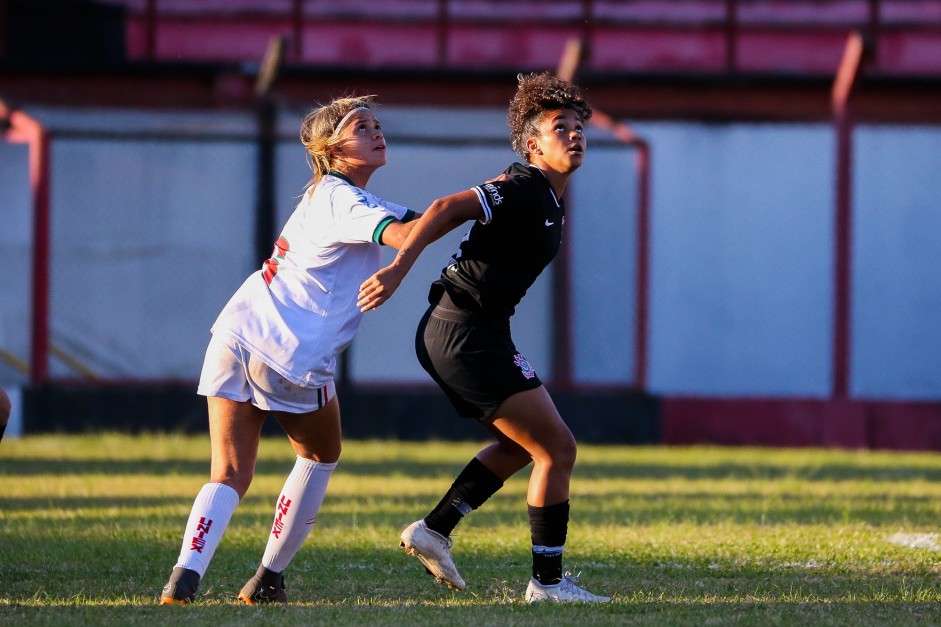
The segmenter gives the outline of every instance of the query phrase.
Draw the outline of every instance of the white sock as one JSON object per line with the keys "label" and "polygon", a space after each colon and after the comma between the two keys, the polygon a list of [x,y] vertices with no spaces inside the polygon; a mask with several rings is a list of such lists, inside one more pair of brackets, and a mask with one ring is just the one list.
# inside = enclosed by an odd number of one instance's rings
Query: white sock
{"label": "white sock", "polygon": [[234,511],[239,503],[239,495],[232,487],[219,483],[207,483],[201,489],[196,498],[187,523],[180,554],[176,565],[193,570],[203,577]]}
{"label": "white sock", "polygon": [[312,529],[325,495],[330,477],[337,463],[321,463],[309,459],[298,457],[293,470],[286,481],[276,506],[274,521],[261,564],[273,572],[281,572],[287,567],[300,548]]}

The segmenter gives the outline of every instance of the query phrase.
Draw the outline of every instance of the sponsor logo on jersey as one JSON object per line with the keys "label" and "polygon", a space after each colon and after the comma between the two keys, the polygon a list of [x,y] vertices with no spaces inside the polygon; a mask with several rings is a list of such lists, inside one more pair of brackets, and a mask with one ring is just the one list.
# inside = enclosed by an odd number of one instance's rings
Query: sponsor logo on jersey
{"label": "sponsor logo on jersey", "polygon": [[514,357],[514,364],[520,368],[521,372],[526,379],[533,379],[536,375],[535,370],[522,354],[517,353]]}
{"label": "sponsor logo on jersey", "polygon": [[377,209],[381,209],[381,207],[357,189],[353,187],[355,196],[360,203],[370,208]]}
{"label": "sponsor logo on jersey", "polygon": [[500,195],[499,190],[496,186],[491,183],[489,183],[482,186],[487,193],[493,206],[497,206],[501,204],[504,198]]}

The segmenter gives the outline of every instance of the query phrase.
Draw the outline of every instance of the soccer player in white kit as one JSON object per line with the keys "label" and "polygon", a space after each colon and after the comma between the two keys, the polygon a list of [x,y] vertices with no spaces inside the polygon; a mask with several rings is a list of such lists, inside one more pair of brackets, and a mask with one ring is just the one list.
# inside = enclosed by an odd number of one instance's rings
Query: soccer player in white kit
{"label": "soccer player in white kit", "polygon": [[287,601],[283,573],[311,531],[341,450],[340,412],[334,382],[337,355],[351,343],[362,317],[356,302],[360,284],[380,267],[381,244],[399,247],[414,225],[415,214],[403,206],[388,202],[364,190],[371,175],[386,163],[386,143],[369,97],[337,99],[306,114],[300,133],[314,176],[278,239],[271,257],[241,285],[214,322],[197,392],[207,397],[212,458],[210,478],[197,495],[187,523],[178,560],[159,598],[162,605],[191,603],[233,513],[252,481],[262,425],[269,412],[278,420],[298,455],[276,503],[274,519],[260,567],[237,595],[246,604]]}

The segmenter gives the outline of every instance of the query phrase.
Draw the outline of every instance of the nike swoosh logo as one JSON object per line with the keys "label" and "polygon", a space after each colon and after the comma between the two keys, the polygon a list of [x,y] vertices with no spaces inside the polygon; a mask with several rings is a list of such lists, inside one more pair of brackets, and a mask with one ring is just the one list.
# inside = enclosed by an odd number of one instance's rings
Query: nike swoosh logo
{"label": "nike swoosh logo", "polygon": [[554,222],[550,222],[547,218],[545,221],[545,226],[547,227],[551,226],[555,224]]}

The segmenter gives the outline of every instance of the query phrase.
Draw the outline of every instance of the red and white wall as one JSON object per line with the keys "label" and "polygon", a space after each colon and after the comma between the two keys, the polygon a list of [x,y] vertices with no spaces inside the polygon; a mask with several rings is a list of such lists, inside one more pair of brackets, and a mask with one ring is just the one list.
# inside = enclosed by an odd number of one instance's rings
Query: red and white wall
{"label": "red and white wall", "polygon": [[[662,440],[673,443],[698,442],[941,448],[941,287],[941,180],[941,131],[937,127],[859,126],[854,148],[850,378],[848,399],[832,399],[835,136],[829,124],[698,123],[662,120],[634,125],[652,146],[647,372],[646,391],[661,398]],[[90,372],[105,381],[195,381],[213,318],[240,281],[258,266],[252,243],[255,157],[254,120],[248,114],[45,109],[33,112],[52,131],[51,341],[57,352],[49,361],[52,380],[76,379]],[[566,224],[570,258],[570,364],[559,364],[552,324],[556,285],[547,271],[529,295],[512,325],[518,346],[548,380],[565,365],[577,390],[633,386],[636,367],[636,181],[631,150],[593,131],[586,166],[572,179]],[[380,195],[420,210],[437,196],[469,187],[500,172],[511,160],[502,110],[387,108],[380,110],[390,148],[390,164],[375,175],[369,187]],[[7,388],[27,383],[15,362],[29,362],[30,206],[25,148],[0,143],[0,258],[5,259],[5,277],[0,283],[0,349],[16,360],[0,360],[0,382]],[[392,303],[367,317],[348,358],[351,382],[371,386],[428,384],[412,353],[414,327],[424,308],[426,288],[457,245],[459,231],[429,249]],[[296,133],[300,111],[283,111],[277,159],[278,211],[285,219],[309,176]]]}

